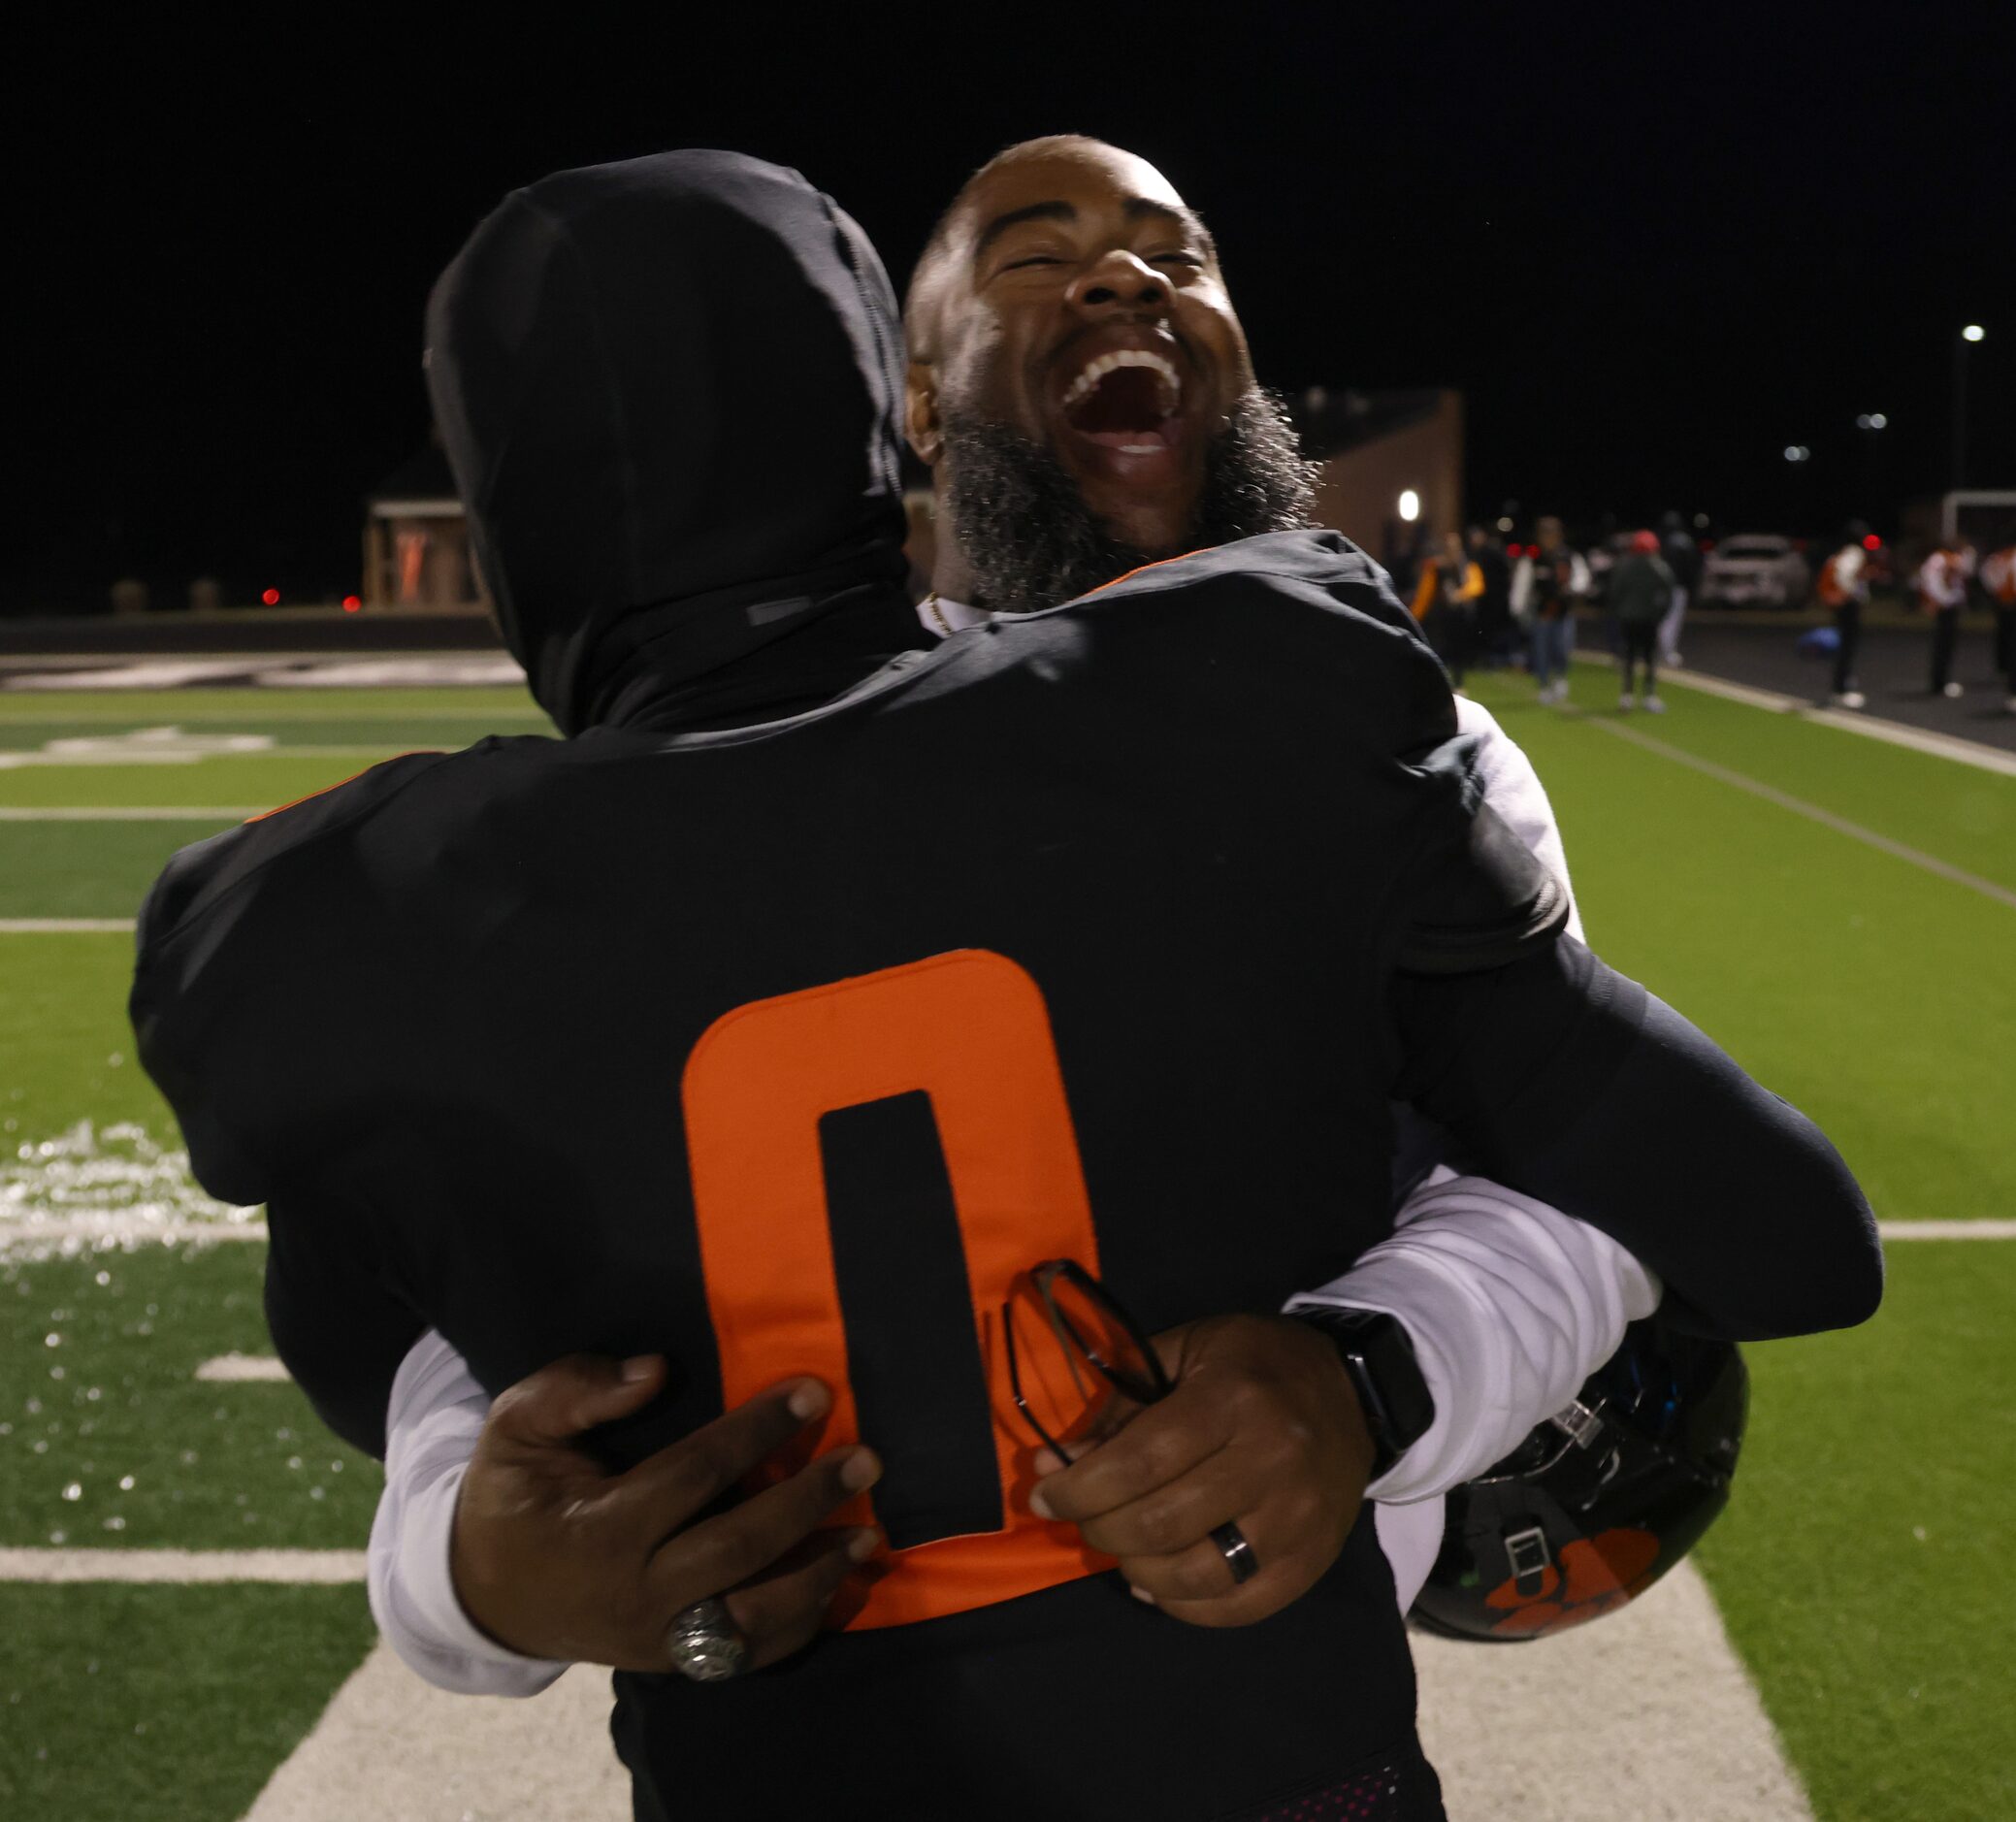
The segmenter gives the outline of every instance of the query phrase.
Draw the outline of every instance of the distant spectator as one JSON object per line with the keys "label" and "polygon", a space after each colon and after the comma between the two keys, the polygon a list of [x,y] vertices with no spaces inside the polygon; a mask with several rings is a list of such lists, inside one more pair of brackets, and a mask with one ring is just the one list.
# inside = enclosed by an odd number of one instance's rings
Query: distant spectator
{"label": "distant spectator", "polygon": [[114,581],[110,590],[110,600],[113,612],[116,617],[130,617],[146,614],[150,606],[150,592],[146,583],[137,578],[127,577]]}
{"label": "distant spectator", "polygon": [[1980,566],[1980,581],[1991,601],[1996,617],[1995,637],[1995,666],[2003,682],[2006,711],[2016,715],[2016,536],[2012,536],[1985,558]]}
{"label": "distant spectator", "polygon": [[1925,560],[1917,574],[1919,607],[1934,618],[1930,685],[1931,693],[1952,699],[1963,695],[1963,686],[1951,676],[1962,610],[1966,602],[1969,568],[1967,546],[1959,539],[1943,539]]}
{"label": "distant spectator", "polygon": [[1851,521],[1845,530],[1841,545],[1824,562],[1816,586],[1817,598],[1832,613],[1837,639],[1833,679],[1833,700],[1837,706],[1858,710],[1866,704],[1856,672],[1863,610],[1870,593],[1867,546],[1868,527],[1860,521]]}
{"label": "distant spectator", "polygon": [[1662,519],[1661,552],[1675,578],[1672,602],[1658,629],[1658,650],[1660,661],[1670,667],[1678,667],[1683,662],[1679,649],[1679,638],[1687,605],[1699,587],[1703,565],[1700,547],[1677,511],[1668,511]]}
{"label": "distant spectator", "polygon": [[1423,565],[1412,608],[1455,687],[1461,689],[1477,633],[1477,603],[1485,590],[1481,568],[1467,555],[1461,536],[1452,531],[1445,535],[1440,553]]}
{"label": "distant spectator", "polygon": [[1533,672],[1542,701],[1558,703],[1567,698],[1569,687],[1567,674],[1575,640],[1574,609],[1591,594],[1591,579],[1587,562],[1568,545],[1561,520],[1550,516],[1537,522],[1538,552],[1521,558],[1513,573],[1511,591],[1512,613],[1530,630]]}
{"label": "distant spectator", "polygon": [[1481,526],[1470,526],[1466,539],[1471,560],[1479,567],[1484,588],[1477,603],[1477,648],[1488,666],[1503,663],[1510,649],[1513,632],[1509,602],[1511,570],[1502,542]]}
{"label": "distant spectator", "polygon": [[1630,551],[1613,567],[1609,585],[1610,603],[1617,621],[1620,636],[1621,710],[1628,712],[1635,706],[1635,675],[1642,666],[1643,673],[1642,706],[1651,714],[1665,711],[1656,687],[1659,633],[1675,598],[1675,571],[1660,553],[1660,537],[1646,529],[1634,535]]}

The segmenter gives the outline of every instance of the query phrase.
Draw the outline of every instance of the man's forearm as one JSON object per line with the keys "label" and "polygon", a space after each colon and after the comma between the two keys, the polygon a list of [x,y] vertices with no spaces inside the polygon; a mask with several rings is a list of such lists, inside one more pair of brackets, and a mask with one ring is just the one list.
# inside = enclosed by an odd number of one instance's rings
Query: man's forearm
{"label": "man's forearm", "polygon": [[1625,1248],[1592,1226],[1482,1178],[1455,1176],[1444,1169],[1415,1190],[1399,1213],[1394,1236],[1372,1247],[1344,1277],[1289,1300],[1288,1311],[1324,1304],[1390,1314],[1405,1327],[1435,1403],[1435,1422],[1367,1492],[1379,1502],[1403,1503],[1430,1498],[1473,1478],[1510,1451],[1533,1426],[1565,1407],[1589,1375],[1617,1350],[1627,1322],[1649,1315],[1659,1302],[1659,1283]]}
{"label": "man's forearm", "polygon": [[566,1665],[522,1656],[489,1639],[465,1615],[453,1586],[450,1558],[456,1502],[464,1474],[480,1437],[491,1401],[459,1355],[438,1332],[427,1331],[399,1369],[388,1411],[385,1489],[374,1516],[368,1558],[368,1593],[379,1630],[401,1658],[429,1683],[455,1693],[523,1697],[538,1694],[561,1675]]}

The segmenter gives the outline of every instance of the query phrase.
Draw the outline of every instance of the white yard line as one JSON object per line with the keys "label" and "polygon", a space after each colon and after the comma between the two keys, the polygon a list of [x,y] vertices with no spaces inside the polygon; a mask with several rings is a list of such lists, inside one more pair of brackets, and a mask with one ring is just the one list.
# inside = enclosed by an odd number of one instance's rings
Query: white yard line
{"label": "white yard line", "polygon": [[259,814],[268,806],[239,807],[12,807],[0,806],[0,823],[63,822],[212,821],[235,822]]}
{"label": "white yard line", "polygon": [[133,919],[0,919],[0,935],[100,933],[131,932],[137,927]]}
{"label": "white yard line", "polygon": [[[1795,714],[1813,723],[2006,775],[2016,776],[2016,754],[2003,749],[1863,713],[1818,705],[1810,699],[1766,690],[1686,668],[1661,670],[1661,681],[1773,712]],[[1574,656],[1584,664],[1615,667],[1613,655],[1580,650]]]}
{"label": "white yard line", "polygon": [[204,1551],[172,1549],[74,1549],[52,1548],[0,1548],[0,1582],[63,1583],[107,1582],[171,1584],[244,1582],[338,1584],[362,1582],[366,1576],[366,1554],[361,1551],[282,1549]]}
{"label": "white yard line", "polygon": [[1706,760],[1615,720],[1585,714],[1579,718],[1608,733],[1783,808],[1892,857],[2016,909],[2016,891],[1958,868],[1936,857],[1896,841],[1825,809],[1711,761]]}
{"label": "white yard line", "polygon": [[283,1363],[277,1357],[249,1355],[234,1352],[203,1361],[192,1376],[199,1382],[225,1383],[288,1383],[291,1377]]}
{"label": "white yard line", "polygon": [[1932,1220],[1920,1221],[1882,1221],[1878,1223],[1879,1236],[1886,1242],[1901,1241],[1998,1241],[2016,1240],[2016,1220]]}

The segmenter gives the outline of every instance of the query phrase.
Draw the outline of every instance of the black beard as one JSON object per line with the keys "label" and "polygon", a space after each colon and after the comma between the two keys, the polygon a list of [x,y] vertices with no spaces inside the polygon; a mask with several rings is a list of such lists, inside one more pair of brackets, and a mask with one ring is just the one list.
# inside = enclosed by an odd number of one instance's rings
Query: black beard
{"label": "black beard", "polygon": [[1065,467],[1050,446],[998,420],[947,411],[943,420],[948,527],[972,568],[972,604],[998,612],[1032,612],[1083,595],[1148,562],[1258,534],[1310,526],[1317,466],[1303,459],[1286,408],[1278,396],[1253,386],[1240,397],[1225,428],[1210,439],[1199,500],[1187,537],[1174,550],[1143,551],[1119,538],[1091,512]]}

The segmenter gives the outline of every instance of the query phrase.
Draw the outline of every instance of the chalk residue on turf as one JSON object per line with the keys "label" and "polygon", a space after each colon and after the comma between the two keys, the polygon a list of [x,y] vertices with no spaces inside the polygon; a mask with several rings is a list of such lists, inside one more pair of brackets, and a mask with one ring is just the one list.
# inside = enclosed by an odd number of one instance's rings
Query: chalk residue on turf
{"label": "chalk residue on turf", "polygon": [[0,1162],[0,1251],[11,1256],[63,1256],[153,1244],[255,1238],[265,1233],[259,1210],[228,1206],[207,1196],[191,1177],[186,1151],[163,1147],[139,1123],[121,1122],[101,1127],[85,1119],[56,1137],[20,1144]]}

